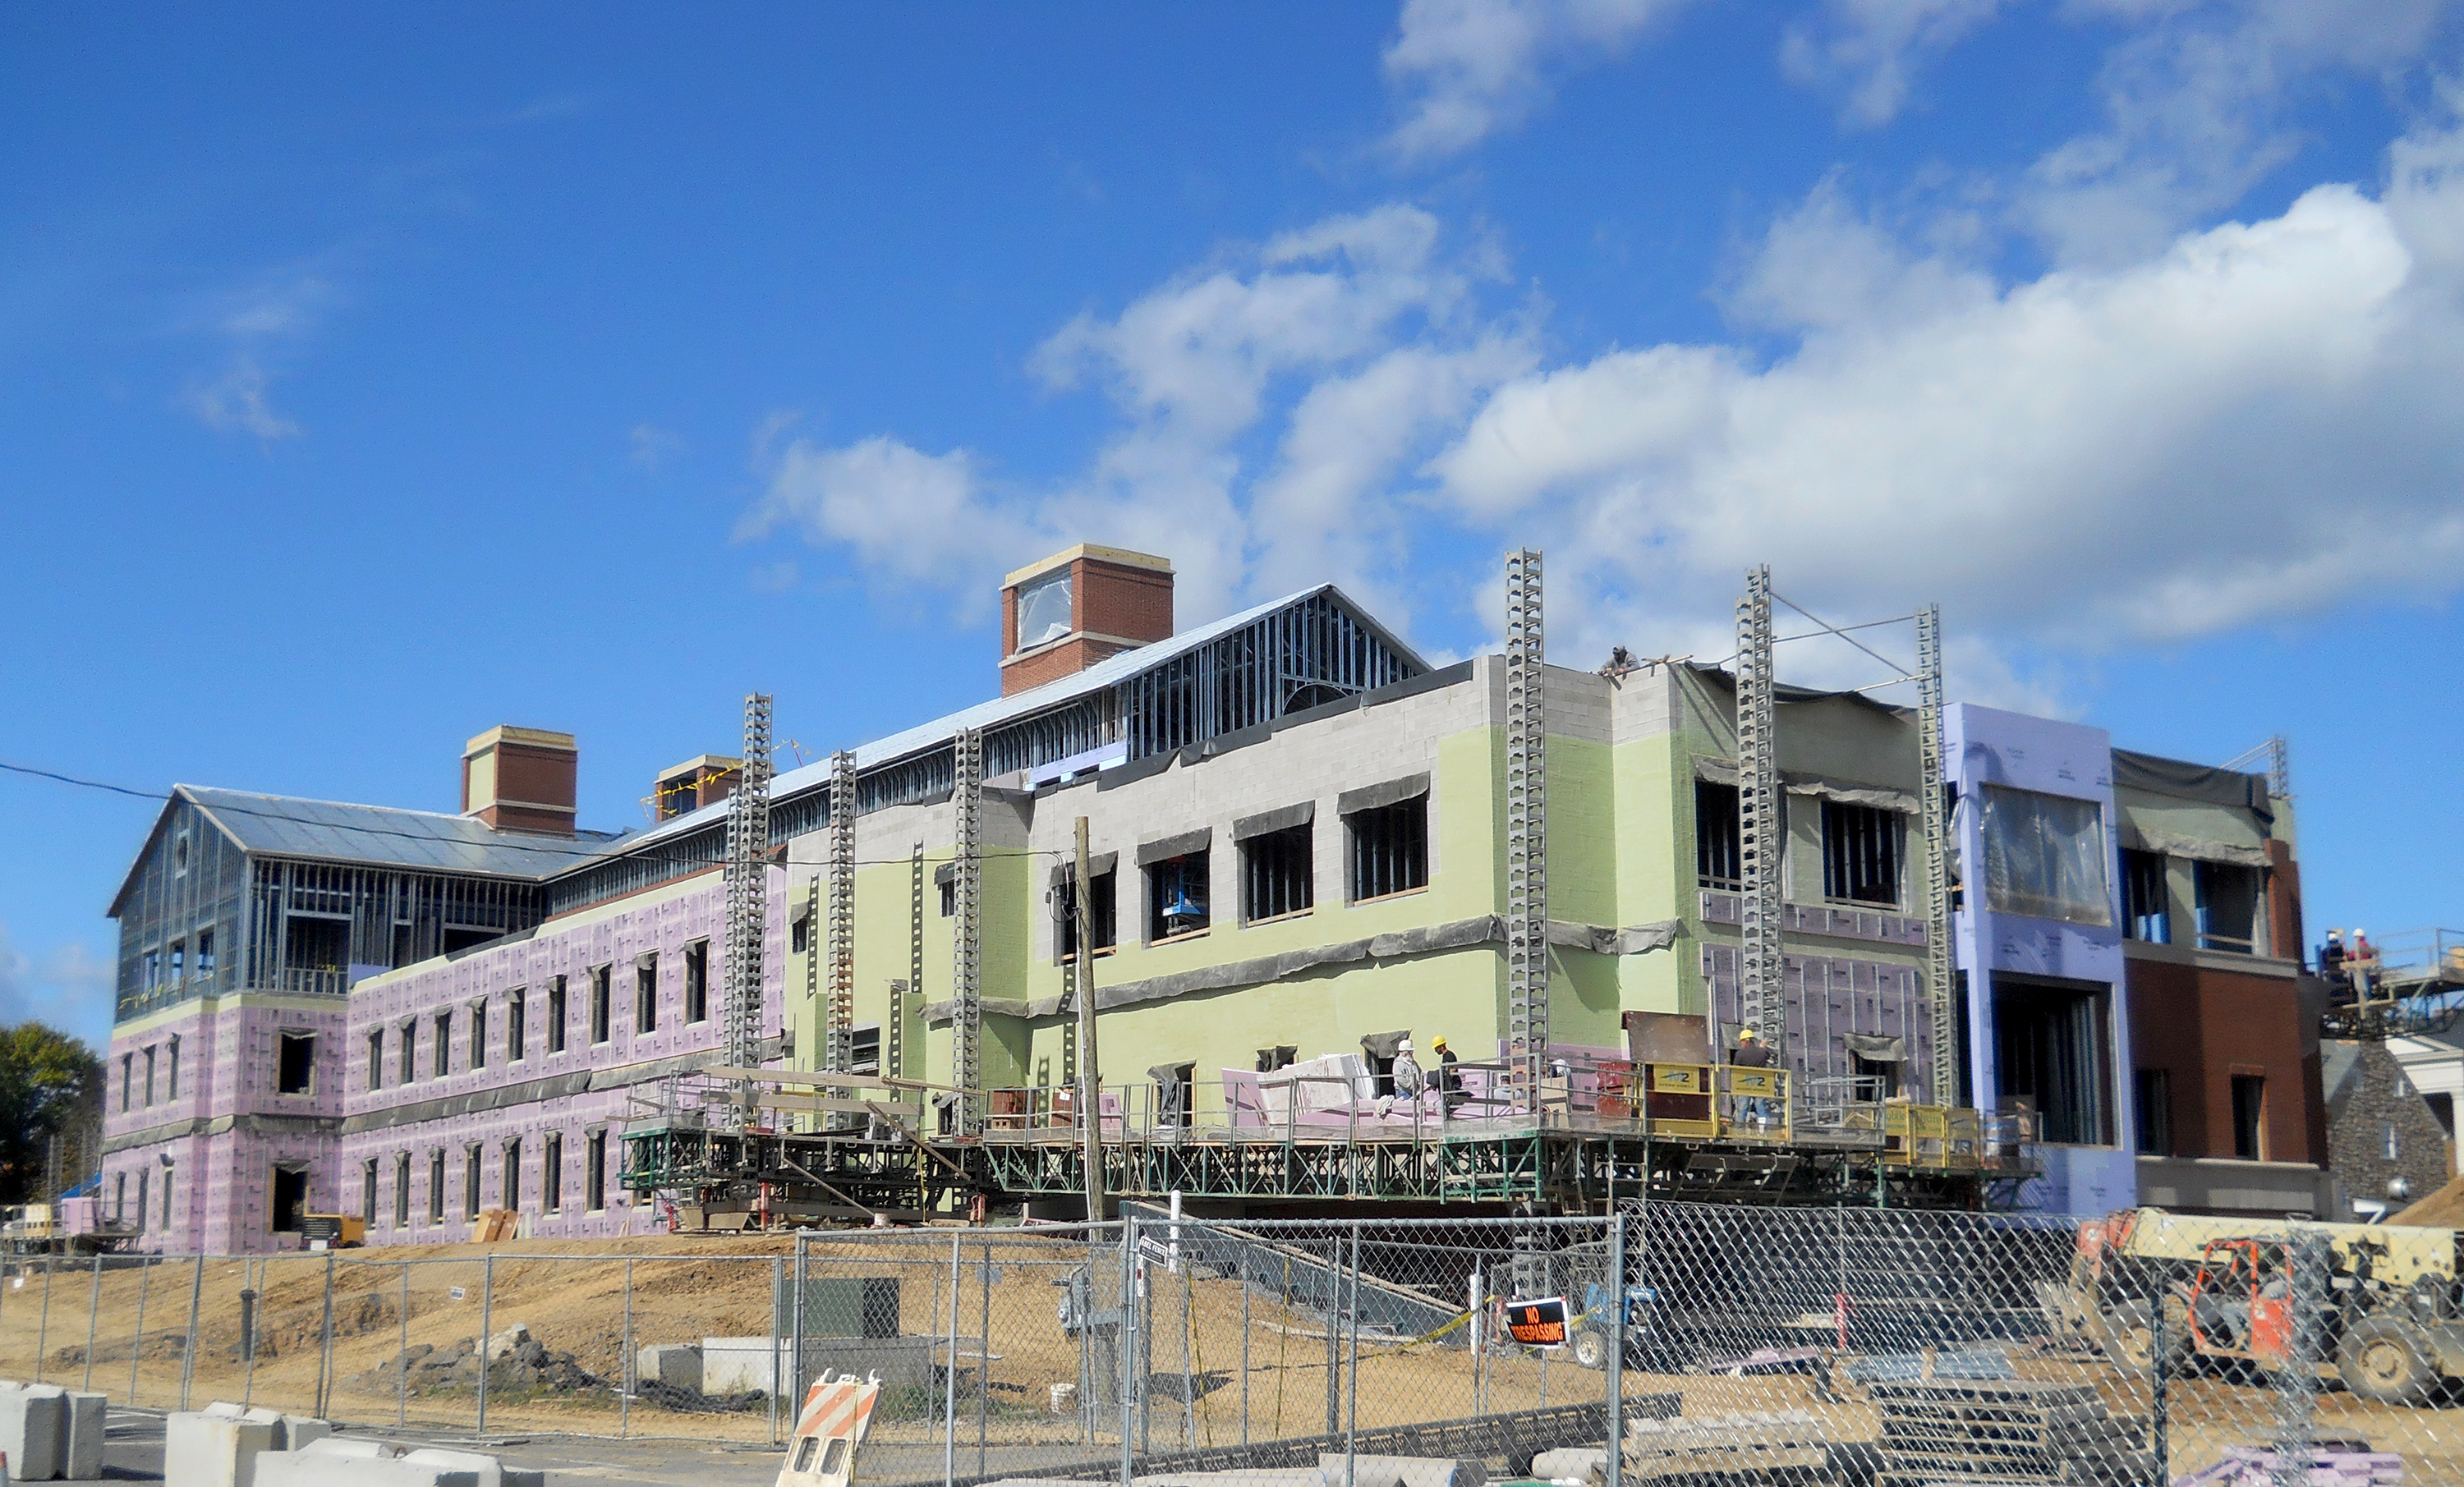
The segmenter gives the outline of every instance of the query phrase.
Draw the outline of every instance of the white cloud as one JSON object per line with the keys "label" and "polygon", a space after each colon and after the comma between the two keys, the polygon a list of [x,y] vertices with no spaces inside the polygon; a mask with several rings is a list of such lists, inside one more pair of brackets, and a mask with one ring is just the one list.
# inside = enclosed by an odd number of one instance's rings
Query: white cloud
{"label": "white cloud", "polygon": [[2107,266],[2147,256],[2185,228],[2231,208],[2256,184],[2294,157],[2304,142],[2287,116],[2314,79],[2330,74],[2378,75],[2417,61],[2437,33],[2449,0],[2378,0],[2356,6],[2300,0],[2070,0],[2075,18],[2118,20],[2135,28],[2107,55],[2099,83],[2106,126],[2050,150],[2035,164],[2017,193],[2017,219],[2066,263]]}
{"label": "white cloud", "polygon": [[1844,115],[1851,122],[1871,127],[1890,120],[1904,106],[1912,84],[1911,74],[1926,55],[1943,52],[1995,16],[2003,0],[1829,0],[1819,21],[1802,21],[1790,25],[1783,39],[1782,66],[1793,81],[1845,89]]}
{"label": "white cloud", "polygon": [[266,441],[298,437],[302,430],[296,422],[272,410],[265,396],[270,378],[253,358],[242,352],[220,373],[209,380],[193,381],[181,392],[177,403],[209,429],[246,433]]}
{"label": "white cloud", "polygon": [[1387,147],[1402,161],[1422,161],[1461,153],[1499,129],[1517,123],[1546,100],[1551,74],[1619,55],[1655,22],[1682,8],[1685,0],[1407,0],[1382,61],[1391,86],[1407,96],[1406,116],[1387,139]]}
{"label": "white cloud", "polygon": [[1403,592],[1388,582],[1409,542],[1399,523],[1376,505],[1390,476],[1420,461],[1493,384],[1529,366],[1532,353],[1520,328],[1484,321],[1472,302],[1494,267],[1480,245],[1449,256],[1429,212],[1400,205],[1323,221],[1171,279],[1111,316],[1081,315],[1047,339],[1032,367],[1054,391],[1100,387],[1123,420],[1082,470],[1037,488],[995,484],[968,450],[928,454],[886,434],[834,449],[797,440],[772,467],[770,490],[744,524],[750,537],[791,524],[815,543],[847,547],[871,571],[959,594],[962,612],[977,613],[1001,573],[1047,550],[1083,539],[1171,555],[1177,566],[1177,605],[1183,624],[1214,618],[1267,591],[1334,579],[1375,592]]}
{"label": "white cloud", "polygon": [[628,433],[629,460],[647,472],[655,473],[667,458],[682,452],[685,447],[683,439],[675,433],[646,422],[634,426]]}
{"label": "white cloud", "polygon": [[106,1037],[113,1010],[116,974],[114,968],[80,942],[64,943],[37,961],[16,946],[8,925],[0,922],[0,1025],[34,1020],[99,1043]]}
{"label": "white cloud", "polygon": [[1698,618],[1721,611],[1748,563],[1771,561],[1779,588],[1836,619],[1938,597],[1953,629],[2006,642],[2091,649],[2206,636],[2360,599],[2451,591],[2464,546],[2464,413],[2448,392],[2464,374],[2464,309],[2454,227],[2464,222],[2464,149],[2439,135],[2399,148],[2397,181],[2381,200],[2336,185],[2312,189],[2279,217],[2186,235],[2152,258],[2102,272],[2058,272],[1998,292],[1955,267],[1886,255],[1886,241],[1820,200],[1776,229],[1749,280],[1764,304],[1793,310],[1805,334],[1793,352],[1765,366],[1730,347],[1662,345],[1613,353],[1508,383],[1433,467],[1467,520],[1542,536],[1555,549],[1551,591],[1572,590],[1577,615],[1557,628],[1595,649],[1615,640],[1657,651],[1663,632],[1720,648]]}

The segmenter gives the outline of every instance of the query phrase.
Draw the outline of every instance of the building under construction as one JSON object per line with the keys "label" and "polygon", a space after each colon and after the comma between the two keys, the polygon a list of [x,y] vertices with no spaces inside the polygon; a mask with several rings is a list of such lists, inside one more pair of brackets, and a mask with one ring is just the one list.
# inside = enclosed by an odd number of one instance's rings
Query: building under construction
{"label": "building under construction", "polygon": [[[445,1242],[516,1224],[543,1237],[1023,1205],[1074,1215],[1087,1194],[1183,1197],[1239,1213],[1323,1212],[1331,1205],[1593,1209],[1646,1190],[1828,1202],[2021,1205],[2081,1213],[2129,1205],[2157,1162],[2169,1182],[2312,1198],[2316,1044],[2267,1051],[2257,1152],[2203,1154],[2204,1054],[2177,1092],[2134,1052],[2130,987],[2143,964],[2291,1002],[2300,953],[2288,794],[2279,780],[2114,752],[2102,731],[1944,702],[1935,617],[1908,616],[1897,633],[1911,707],[1776,684],[1777,594],[1749,574],[1730,661],[1548,665],[1539,556],[1511,557],[1507,653],[1437,668],[1330,585],[1175,634],[1168,562],[1082,546],[1009,576],[999,699],[771,778],[767,698],[750,699],[741,755],[693,759],[657,782],[654,825],[609,839],[572,832],[572,740],[509,729],[473,740],[459,818],[182,789],[122,890],[123,1018],[115,1035],[105,1210],[133,1198],[152,1248],[278,1245],[307,1211],[362,1212],[375,1242]],[[202,840],[254,884],[350,871],[371,886],[431,870],[504,901],[502,924],[424,923],[404,890],[168,897],[170,842]],[[291,947],[273,978],[223,963],[199,984],[198,935]],[[2154,932],[2178,888],[2195,905],[2191,945]],[[1766,1070],[1728,1062],[1746,1029],[1779,1055]],[[188,1082],[147,1075],[185,1039]]]}

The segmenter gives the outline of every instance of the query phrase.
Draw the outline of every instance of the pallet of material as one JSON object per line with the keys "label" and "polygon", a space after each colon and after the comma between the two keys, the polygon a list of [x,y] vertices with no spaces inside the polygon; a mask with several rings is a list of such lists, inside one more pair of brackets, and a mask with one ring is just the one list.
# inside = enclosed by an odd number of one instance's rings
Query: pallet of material
{"label": "pallet of material", "polygon": [[1948,1483],[2057,1483],[2082,1487],[2148,1480],[2155,1467],[2146,1451],[2146,1422],[2143,1416],[2112,1416],[2093,1387],[2013,1380],[1934,1380],[1875,1384],[1868,1391],[1880,1412],[1879,1451],[1881,1487],[1929,1487]]}
{"label": "pallet of material", "polygon": [[1784,1473],[1780,1479],[1802,1480],[1828,1468],[1830,1443],[1821,1420],[1807,1410],[1789,1410],[1629,1421],[1624,1454],[1627,1478],[1658,1480],[1712,1476],[1729,1478]]}

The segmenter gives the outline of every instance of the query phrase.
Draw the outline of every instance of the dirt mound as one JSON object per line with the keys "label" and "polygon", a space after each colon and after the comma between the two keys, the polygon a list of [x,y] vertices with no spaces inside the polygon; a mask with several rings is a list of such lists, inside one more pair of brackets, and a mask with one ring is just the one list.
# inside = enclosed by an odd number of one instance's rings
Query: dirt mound
{"label": "dirt mound", "polygon": [[2390,1217],[2387,1222],[2400,1225],[2433,1227],[2464,1227],[2464,1174],[2449,1180],[2443,1187]]}

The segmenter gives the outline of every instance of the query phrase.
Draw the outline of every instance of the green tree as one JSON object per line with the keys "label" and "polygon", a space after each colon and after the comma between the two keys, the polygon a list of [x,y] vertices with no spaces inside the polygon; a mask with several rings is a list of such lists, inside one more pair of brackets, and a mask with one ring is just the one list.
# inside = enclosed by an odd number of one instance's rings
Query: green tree
{"label": "green tree", "polygon": [[[0,1202],[18,1203],[50,1198],[44,1190],[49,1141],[56,1134],[83,1148],[87,1124],[99,1117],[103,1078],[101,1061],[86,1043],[37,1021],[0,1028]],[[65,1186],[82,1175],[64,1161],[60,1179]]]}

